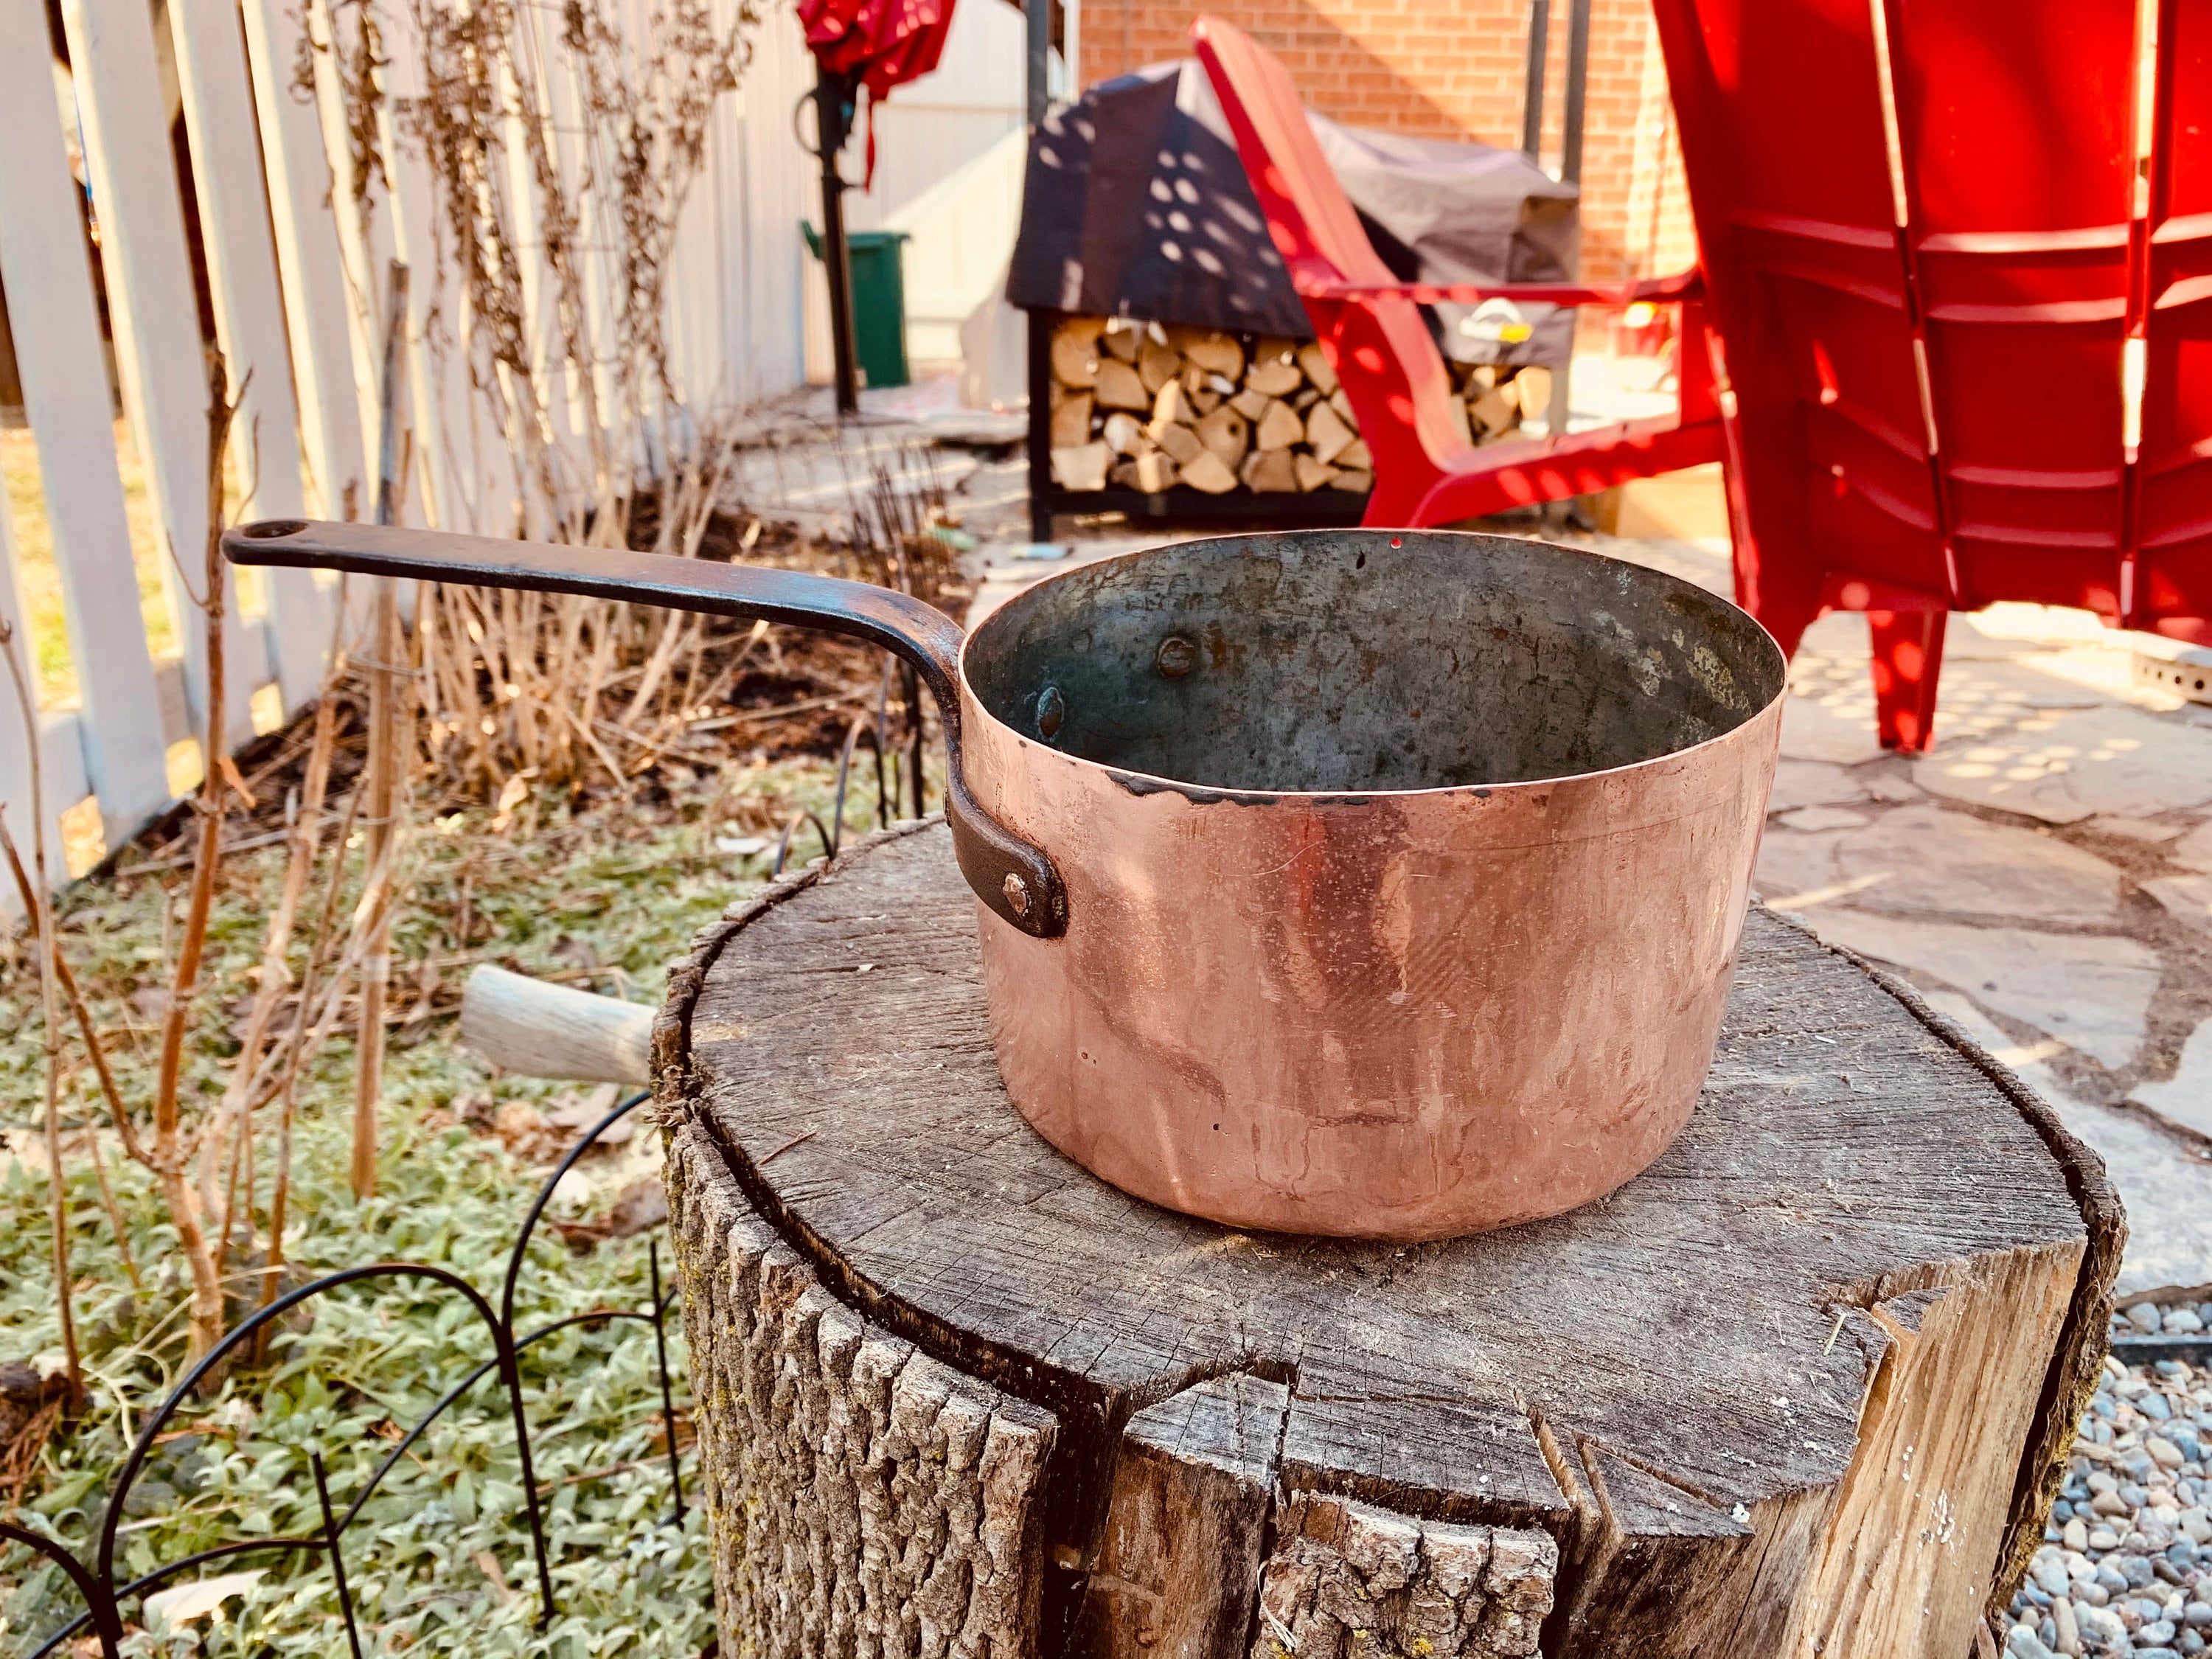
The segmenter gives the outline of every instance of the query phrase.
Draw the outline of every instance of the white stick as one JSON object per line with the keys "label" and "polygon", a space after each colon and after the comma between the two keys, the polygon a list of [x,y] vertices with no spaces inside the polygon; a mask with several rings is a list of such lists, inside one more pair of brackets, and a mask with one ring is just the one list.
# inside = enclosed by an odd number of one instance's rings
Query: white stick
{"label": "white stick", "polygon": [[653,1009],[544,982],[488,964],[475,968],[465,987],[460,1022],[462,1040],[482,1058],[522,1075],[578,1081],[645,1084],[649,1079]]}

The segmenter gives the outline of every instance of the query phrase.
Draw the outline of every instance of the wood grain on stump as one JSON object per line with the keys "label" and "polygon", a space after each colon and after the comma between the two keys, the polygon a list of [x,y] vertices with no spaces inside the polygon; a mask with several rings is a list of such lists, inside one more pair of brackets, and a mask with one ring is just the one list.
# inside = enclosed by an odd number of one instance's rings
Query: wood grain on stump
{"label": "wood grain on stump", "polygon": [[970,899],[935,822],[890,832],[731,913],[676,974],[655,1040],[726,1653],[779,1655],[1498,1656],[1964,1656],[1981,1613],[2033,1550],[2101,1352],[2122,1224],[2100,1166],[2001,1070],[1901,988],[1764,911],[1749,918],[1729,1016],[1699,1111],[1651,1170],[1605,1202],[1510,1231],[1407,1249],[1239,1233],[1151,1207],[1099,1182],[1033,1134],[1007,1102],[992,1061]]}

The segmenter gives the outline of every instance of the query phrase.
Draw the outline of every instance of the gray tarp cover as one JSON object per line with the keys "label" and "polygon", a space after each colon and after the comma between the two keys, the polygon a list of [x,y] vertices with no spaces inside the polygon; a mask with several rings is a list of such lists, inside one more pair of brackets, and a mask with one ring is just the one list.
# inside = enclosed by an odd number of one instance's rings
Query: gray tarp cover
{"label": "gray tarp cover", "polygon": [[[1195,59],[1156,65],[1099,85],[1048,117],[1030,146],[1021,227],[1010,270],[1007,297],[1016,306],[1310,338],[1314,331],[1269,238],[1209,80]],[[1384,264],[1401,280],[1542,282],[1572,280],[1578,242],[1577,187],[1553,179],[1521,153],[1468,143],[1407,138],[1340,125],[1308,112],[1317,140]],[[1462,362],[1564,362],[1572,320],[1550,307],[1492,301],[1481,307],[1435,307],[1431,328],[1446,355]]]}

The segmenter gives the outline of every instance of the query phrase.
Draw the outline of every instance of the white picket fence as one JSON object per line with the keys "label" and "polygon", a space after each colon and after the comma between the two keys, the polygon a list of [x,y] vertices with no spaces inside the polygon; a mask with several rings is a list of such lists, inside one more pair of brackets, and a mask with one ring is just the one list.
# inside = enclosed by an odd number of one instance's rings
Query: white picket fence
{"label": "white picket fence", "polygon": [[[183,197],[173,159],[167,86],[179,91],[218,339],[235,384],[250,373],[240,423],[251,457],[250,516],[369,516],[374,500],[377,334],[386,259],[406,260],[413,276],[405,349],[418,478],[408,518],[453,528],[512,531],[514,493],[502,447],[484,441],[459,365],[430,348],[424,329],[434,306],[454,317],[455,293],[440,291],[434,201],[420,159],[387,126],[379,134],[385,173],[364,216],[343,211],[330,158],[348,143],[327,52],[301,54],[302,29],[327,39],[360,15],[349,0],[62,0],[69,69],[59,69],[40,0],[0,3],[0,269],[79,695],[38,714],[52,878],[60,878],[64,818],[82,848],[88,817],[111,847],[171,800],[167,750],[204,729],[201,622],[179,584],[198,580],[205,541],[207,386]],[[721,98],[671,263],[666,314],[677,395],[693,410],[729,409],[802,382],[799,221],[813,204],[810,165],[793,137],[791,111],[812,75],[787,5],[769,12],[739,91]],[[320,684],[334,584],[306,572],[266,572],[265,604],[238,618],[226,647],[233,744],[252,734],[252,708],[295,712]],[[124,418],[135,441],[167,563],[180,659],[156,661],[142,616],[95,286],[80,213],[89,191]],[[465,0],[378,0],[391,94],[420,94],[422,70],[412,9]],[[29,759],[11,691],[0,686],[0,805],[28,848]],[[577,86],[553,70],[540,89],[562,167],[577,168]],[[515,27],[536,33],[522,62],[555,64],[561,4],[519,0]],[[15,528],[0,497],[0,612],[23,621]],[[525,224],[519,238],[531,307],[546,300]],[[652,0],[586,0],[637,24]],[[613,256],[602,250],[586,283],[603,307]],[[532,315],[527,337],[558,356],[550,319]],[[593,374],[598,365],[561,361],[548,378]],[[315,66],[313,96],[293,83],[303,62]],[[580,401],[562,398],[572,437]]]}

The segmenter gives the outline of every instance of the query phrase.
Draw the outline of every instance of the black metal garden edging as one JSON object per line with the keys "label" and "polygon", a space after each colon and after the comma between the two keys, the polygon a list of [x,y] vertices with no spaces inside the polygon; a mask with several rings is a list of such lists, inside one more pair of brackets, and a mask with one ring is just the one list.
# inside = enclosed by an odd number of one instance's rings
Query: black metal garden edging
{"label": "black metal garden edging", "polygon": [[[447,1269],[422,1263],[388,1262],[354,1267],[324,1276],[276,1299],[225,1334],[146,1419],[109,1492],[94,1559],[90,1565],[54,1538],[0,1520],[0,1539],[24,1545],[62,1569],[85,1601],[86,1611],[51,1635],[23,1659],[42,1659],[89,1627],[100,1639],[102,1659],[118,1659],[124,1634],[123,1606],[187,1571],[212,1561],[255,1552],[324,1551],[331,1561],[333,1583],[354,1659],[362,1654],[343,1559],[343,1536],[389,1473],[434,1422],[489,1372],[498,1370],[516,1431],[526,1510],[538,1583],[540,1630],[553,1617],[554,1594],[518,1364],[521,1351],[569,1326],[635,1320],[653,1325],[672,1500],[669,1525],[682,1522],[684,1509],[664,1326],[676,1293],[661,1286],[657,1241],[650,1243],[651,1311],[600,1310],[568,1316],[517,1337],[514,1329],[514,1305],[525,1252],[560,1180],[607,1130],[650,1098],[641,1091],[620,1103],[573,1145],[540,1188],[510,1253],[497,1310],[464,1279]],[[319,1450],[309,1455],[322,1516],[319,1534],[265,1536],[229,1540],[161,1566],[123,1584],[115,1581],[115,1545],[125,1501],[164,1427],[194,1395],[201,1380],[242,1344],[303,1302],[349,1284],[374,1279],[423,1279],[460,1293],[490,1333],[495,1352],[447,1391],[391,1449],[349,1506],[338,1512],[333,1506]]]}

